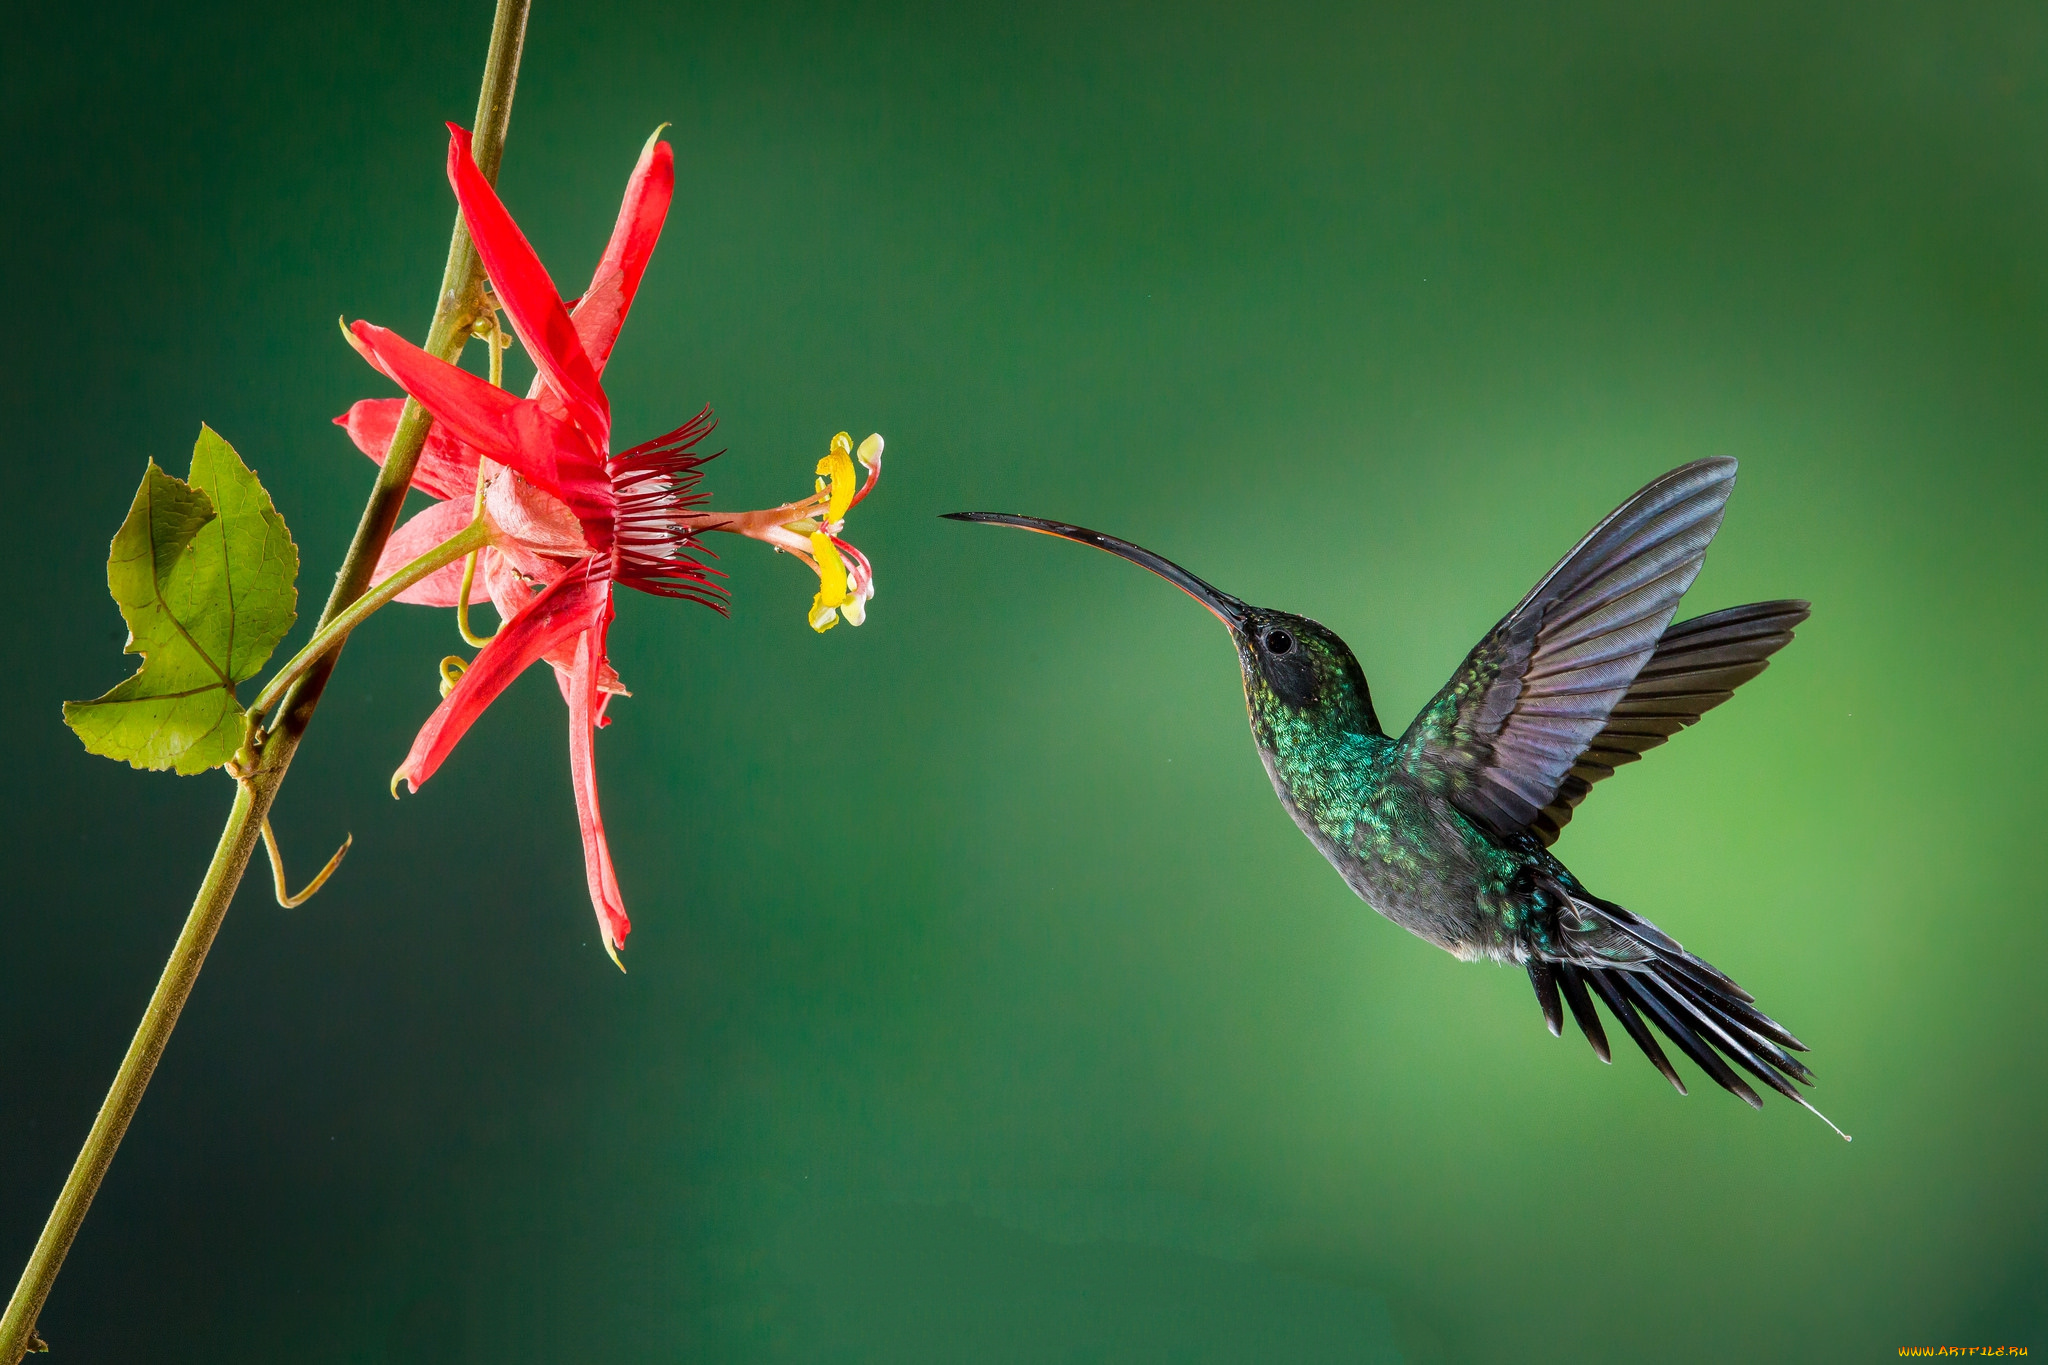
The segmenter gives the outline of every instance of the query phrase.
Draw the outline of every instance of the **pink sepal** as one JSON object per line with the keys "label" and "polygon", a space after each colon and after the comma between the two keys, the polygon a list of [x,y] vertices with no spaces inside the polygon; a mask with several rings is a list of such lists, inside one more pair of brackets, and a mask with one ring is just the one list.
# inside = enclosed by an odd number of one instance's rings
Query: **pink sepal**
{"label": "pink sepal", "polygon": [[[372,578],[379,583],[415,559],[452,538],[472,521],[473,499],[455,498],[437,503],[401,525],[387,543]],[[398,602],[439,607],[457,606],[465,561],[458,560],[438,570],[398,595]],[[481,601],[485,595],[481,589],[472,587],[473,600]]]}
{"label": "pink sepal", "polygon": [[[474,487],[480,454],[439,423],[431,428],[413,474],[411,486],[437,498],[457,498]],[[348,412],[332,420],[345,428],[356,446],[380,466],[384,463],[405,399],[359,399]]]}

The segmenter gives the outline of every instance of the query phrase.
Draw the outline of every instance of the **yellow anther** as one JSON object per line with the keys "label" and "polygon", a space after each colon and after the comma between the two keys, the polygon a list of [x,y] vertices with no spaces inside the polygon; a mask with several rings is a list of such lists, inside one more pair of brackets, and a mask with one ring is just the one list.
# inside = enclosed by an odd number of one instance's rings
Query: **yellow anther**
{"label": "yellow anther", "polygon": [[816,472],[820,477],[818,491],[826,494],[829,479],[829,500],[823,516],[827,525],[843,521],[851,505],[856,489],[856,478],[852,458],[853,447],[849,434],[842,431],[833,437],[828,455],[819,461]]}
{"label": "yellow anther", "polygon": [[844,562],[830,536],[820,532],[813,532],[810,537],[812,552],[819,575],[820,585],[809,614],[809,623],[814,630],[822,633],[837,624],[839,609],[848,603],[848,578]]}

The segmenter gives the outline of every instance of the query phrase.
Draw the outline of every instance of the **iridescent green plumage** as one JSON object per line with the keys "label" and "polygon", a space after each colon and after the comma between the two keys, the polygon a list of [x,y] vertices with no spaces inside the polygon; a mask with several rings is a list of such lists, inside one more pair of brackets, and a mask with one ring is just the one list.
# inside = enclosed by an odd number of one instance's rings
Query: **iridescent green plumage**
{"label": "iridescent green plumage", "polygon": [[1485,958],[1524,966],[1554,1034],[1567,1006],[1601,1060],[1610,1056],[1593,993],[1676,1088],[1685,1090],[1643,1016],[1725,1088],[1757,1106],[1762,1102],[1735,1067],[1811,1110],[1792,1082],[1812,1083],[1811,1071],[1789,1054],[1804,1045],[1756,1008],[1747,992],[1637,915],[1590,892],[1548,849],[1592,785],[1697,719],[1760,671],[1808,612],[1805,602],[1755,603],[1672,626],[1672,616],[1720,522],[1736,469],[1732,459],[1688,464],[1653,482],[1598,525],[1493,629],[1399,738],[1381,730],[1361,666],[1341,639],[1312,619],[1246,605],[1144,548],[1076,526],[1008,514],[953,514],[960,519],[1016,525],[1097,546],[1155,571],[1193,596],[1229,627],[1240,658],[1253,738],[1284,808],[1360,897],[1388,919],[1465,960]]}

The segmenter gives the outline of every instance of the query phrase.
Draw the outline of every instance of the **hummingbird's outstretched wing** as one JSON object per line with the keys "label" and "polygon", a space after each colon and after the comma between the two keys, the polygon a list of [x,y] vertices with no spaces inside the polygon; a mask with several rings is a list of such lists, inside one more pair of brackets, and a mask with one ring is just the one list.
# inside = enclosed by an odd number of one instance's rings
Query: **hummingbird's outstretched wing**
{"label": "hummingbird's outstretched wing", "polygon": [[1657,645],[1718,527],[1737,472],[1734,459],[1716,458],[1689,463],[1653,481],[1594,528],[1480,643],[1402,737],[1403,756],[1411,767],[1432,766],[1452,777],[1451,799],[1464,811],[1506,837],[1526,829],[1553,800],[1576,762],[1603,728]]}
{"label": "hummingbird's outstretched wing", "polygon": [[1671,625],[1601,730],[1580,755],[1548,804],[1530,824],[1545,846],[1553,843],[1593,784],[1638,758],[1731,697],[1736,687],[1763,672],[1771,655],[1791,641],[1794,628],[1810,615],[1810,604],[1797,599],[1737,606]]}

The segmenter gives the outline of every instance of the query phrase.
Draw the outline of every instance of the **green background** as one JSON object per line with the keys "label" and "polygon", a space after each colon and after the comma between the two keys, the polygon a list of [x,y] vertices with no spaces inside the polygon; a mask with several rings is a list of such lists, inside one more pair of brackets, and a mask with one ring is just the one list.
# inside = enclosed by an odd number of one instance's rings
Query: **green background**
{"label": "green background", "polygon": [[[621,977],[591,932],[553,684],[526,677],[416,798],[384,794],[456,639],[446,613],[394,608],[352,643],[275,815],[298,880],[351,830],[352,859],[318,900],[281,912],[257,864],[42,1322],[62,1361],[1879,1360],[1907,1344],[2048,1344],[2048,1141],[2042,964],[2043,457],[2048,437],[2048,11],[2037,5],[1216,7],[538,4],[500,188],[559,280],[586,278],[647,130],[673,120],[682,191],[607,380],[626,441],[717,404],[721,507],[798,495],[832,431],[887,434],[888,477],[851,526],[880,572],[869,624],[813,637],[800,565],[728,544],[734,618],[627,594],[612,645],[632,696],[597,742],[608,821],[635,927]],[[273,492],[303,551],[309,615],[352,530],[370,470],[328,418],[388,389],[335,336],[337,313],[423,333],[451,219],[441,120],[470,118],[490,7],[455,5],[37,7],[11,16],[0,87],[9,325],[0,334],[11,573],[0,958],[0,1275],[24,1258],[181,921],[229,799],[227,781],[137,774],[84,754],[57,712],[127,674],[102,559],[146,458],[180,471],[201,419],[232,439]],[[1800,594],[1815,617],[1740,699],[1595,793],[1559,847],[1579,874],[1729,970],[1815,1048],[1820,1102],[1855,1144],[1777,1100],[1759,1115],[1701,1082],[1681,1100],[1644,1063],[1549,1038],[1520,973],[1453,962],[1368,912],[1278,810],[1246,736],[1233,659],[1213,622],[1159,581],[1078,547],[936,520],[955,507],[1034,511],[1129,535],[1253,601],[1314,614],[1353,642],[1395,724],[1591,522],[1663,468],[1721,452],[1744,461],[1727,523],[1685,610]]]}

